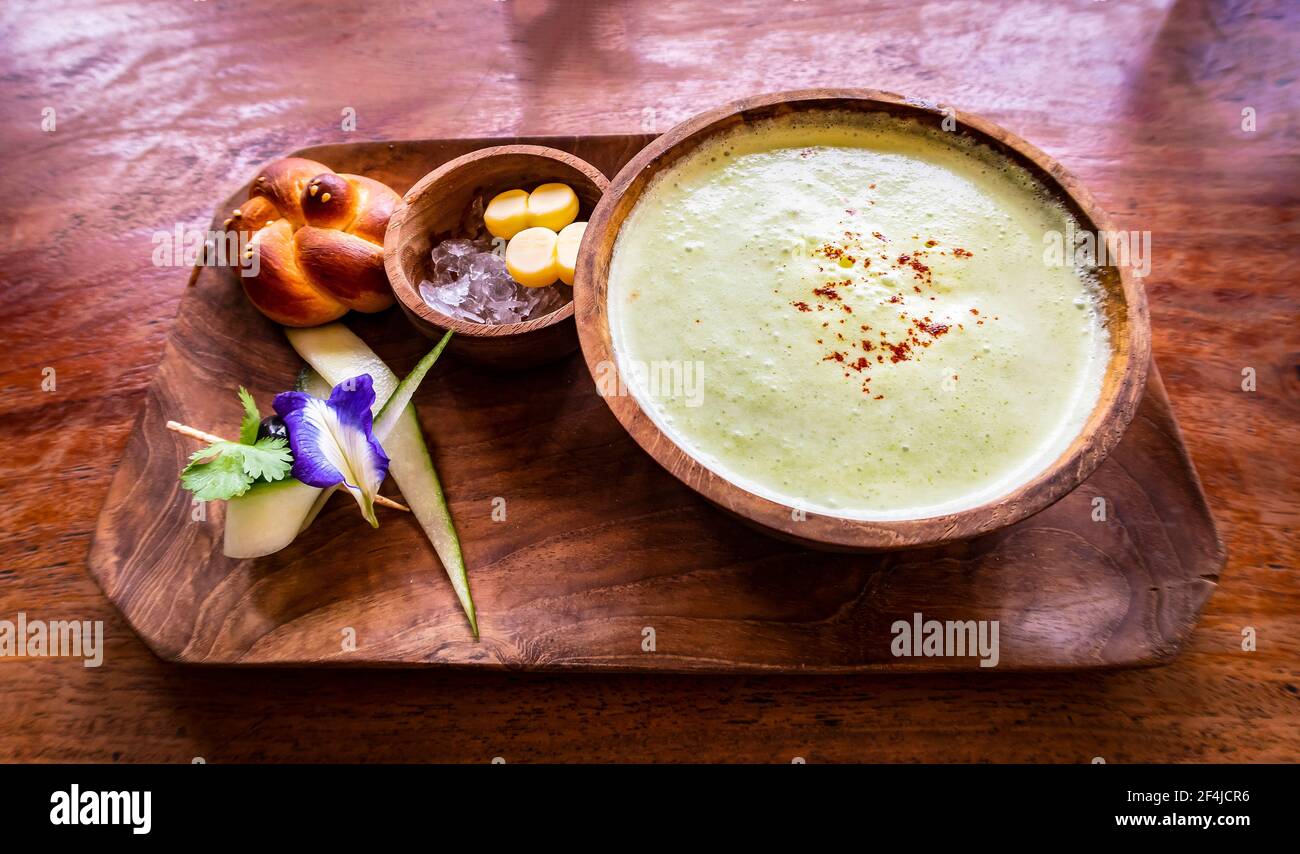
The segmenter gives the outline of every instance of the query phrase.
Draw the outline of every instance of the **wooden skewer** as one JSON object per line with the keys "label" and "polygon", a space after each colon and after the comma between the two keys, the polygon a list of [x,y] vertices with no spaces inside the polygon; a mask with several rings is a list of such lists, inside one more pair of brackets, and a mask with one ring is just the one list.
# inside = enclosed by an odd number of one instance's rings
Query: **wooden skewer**
{"label": "wooden skewer", "polygon": [[388,508],[404,512],[411,512],[407,506],[381,495],[376,494],[374,497],[374,503],[378,505],[388,507]]}
{"label": "wooden skewer", "polygon": [[[210,443],[228,441],[223,438],[174,421],[168,420],[165,425],[167,429],[190,438],[203,442]],[[374,496],[374,504],[405,512],[411,512],[407,506],[381,495]]]}
{"label": "wooden skewer", "polygon": [[177,422],[170,420],[166,422],[166,428],[172,431],[196,440],[209,443],[221,442],[227,441],[220,437]]}

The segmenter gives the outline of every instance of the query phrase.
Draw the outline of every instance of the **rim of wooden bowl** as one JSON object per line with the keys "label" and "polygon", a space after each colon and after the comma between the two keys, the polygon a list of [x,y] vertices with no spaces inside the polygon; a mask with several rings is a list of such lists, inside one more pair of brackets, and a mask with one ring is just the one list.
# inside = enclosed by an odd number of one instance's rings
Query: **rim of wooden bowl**
{"label": "rim of wooden bowl", "polygon": [[[705,467],[659,428],[632,394],[602,394],[616,418],[645,451],[678,479],[715,504],[779,536],[812,545],[837,549],[874,551],[931,546],[978,536],[1018,522],[1048,507],[1079,486],[1120,441],[1144,394],[1150,355],[1150,331],[1146,294],[1126,263],[1102,268],[1103,304],[1111,340],[1111,354],[1099,400],[1078,435],[1061,455],[1031,480],[982,505],[944,515],[894,520],[853,519],[815,512],[754,494]],[[979,116],[893,93],[867,89],[811,89],[766,94],[734,101],[686,120],[648,145],[617,174],[591,218],[580,249],[575,286],[576,325],[587,366],[604,388],[622,388],[608,322],[607,293],[609,266],[618,232],[650,179],[707,138],[743,123],[810,110],[883,112],[939,127],[946,117],[956,121],[956,130],[1002,154],[1032,173],[1078,220],[1083,229],[1111,231],[1110,219],[1079,181],[1051,157],[1014,134]]]}
{"label": "rim of wooden bowl", "polygon": [[388,279],[398,300],[404,308],[431,324],[460,336],[480,338],[500,338],[527,333],[560,323],[574,314],[575,300],[544,316],[510,324],[481,324],[449,316],[429,306],[422,298],[415,283],[410,280],[401,264],[400,255],[403,245],[399,233],[413,204],[435,189],[437,185],[449,175],[488,159],[501,156],[518,156],[535,157],[559,163],[581,174],[602,198],[609,185],[608,179],[590,163],[564,151],[544,146],[517,144],[509,144],[479,149],[448,161],[425,175],[404,194],[401,202],[390,217],[384,240],[384,261]]}

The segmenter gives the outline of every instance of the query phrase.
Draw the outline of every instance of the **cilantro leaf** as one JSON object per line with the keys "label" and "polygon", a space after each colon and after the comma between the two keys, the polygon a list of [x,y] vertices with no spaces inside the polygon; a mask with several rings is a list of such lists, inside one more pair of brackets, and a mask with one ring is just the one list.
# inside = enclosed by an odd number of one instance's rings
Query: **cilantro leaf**
{"label": "cilantro leaf", "polygon": [[252,396],[242,385],[238,390],[238,394],[244,409],[244,413],[241,423],[239,442],[244,445],[255,445],[257,433],[261,418],[260,413]]}
{"label": "cilantro leaf", "polygon": [[292,465],[292,454],[285,439],[281,437],[265,437],[252,445],[238,445],[242,458],[243,469],[251,478],[275,481],[284,478],[289,472]]}
{"label": "cilantro leaf", "polygon": [[182,486],[201,500],[228,500],[243,495],[258,479],[270,482],[281,480],[290,474],[293,458],[286,438],[271,436],[257,439],[261,416],[253,397],[242,385],[237,392],[244,410],[238,443],[225,440],[215,441],[190,455],[189,462],[180,474]]}
{"label": "cilantro leaf", "polygon": [[193,493],[198,500],[227,500],[242,495],[251,486],[251,479],[246,475],[240,456],[232,454],[219,454],[208,462],[191,462],[181,473],[182,486]]}
{"label": "cilantro leaf", "polygon": [[289,475],[292,463],[292,454],[285,439],[278,437],[266,437],[251,445],[226,441],[216,442],[190,455],[190,462],[181,473],[182,486],[193,493],[199,500],[227,500],[243,495],[255,480],[278,481]]}

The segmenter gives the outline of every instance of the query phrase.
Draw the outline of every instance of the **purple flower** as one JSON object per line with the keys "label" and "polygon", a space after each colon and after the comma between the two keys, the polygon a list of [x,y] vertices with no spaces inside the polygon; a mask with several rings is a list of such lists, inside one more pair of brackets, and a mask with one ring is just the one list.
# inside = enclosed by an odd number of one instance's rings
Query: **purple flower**
{"label": "purple flower", "polygon": [[286,426],[294,459],[291,475],[304,483],[321,488],[342,484],[356,499],[366,520],[374,527],[379,526],[373,508],[374,498],[387,472],[389,460],[373,434],[372,407],[375,400],[372,378],[368,373],[347,380],[334,387],[327,402],[302,392],[284,392],[275,397],[273,407]]}

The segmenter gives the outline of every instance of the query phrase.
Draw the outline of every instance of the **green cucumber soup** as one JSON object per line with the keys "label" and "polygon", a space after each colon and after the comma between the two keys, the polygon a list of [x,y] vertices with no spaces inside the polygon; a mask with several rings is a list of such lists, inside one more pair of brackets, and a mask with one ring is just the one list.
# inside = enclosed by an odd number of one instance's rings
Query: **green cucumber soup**
{"label": "green cucumber soup", "polygon": [[751,124],[715,137],[656,176],[623,224],[613,250],[608,286],[609,323],[621,377],[655,424],[701,464],[752,493],[808,511],[855,519],[919,519],[975,507],[1013,491],[1045,470],[1076,439],[1099,397],[1110,348],[1097,286],[1086,269],[1047,262],[1044,236],[1079,229],[1069,214],[1029,173],[980,143],[918,123],[881,114],[821,112]]}

